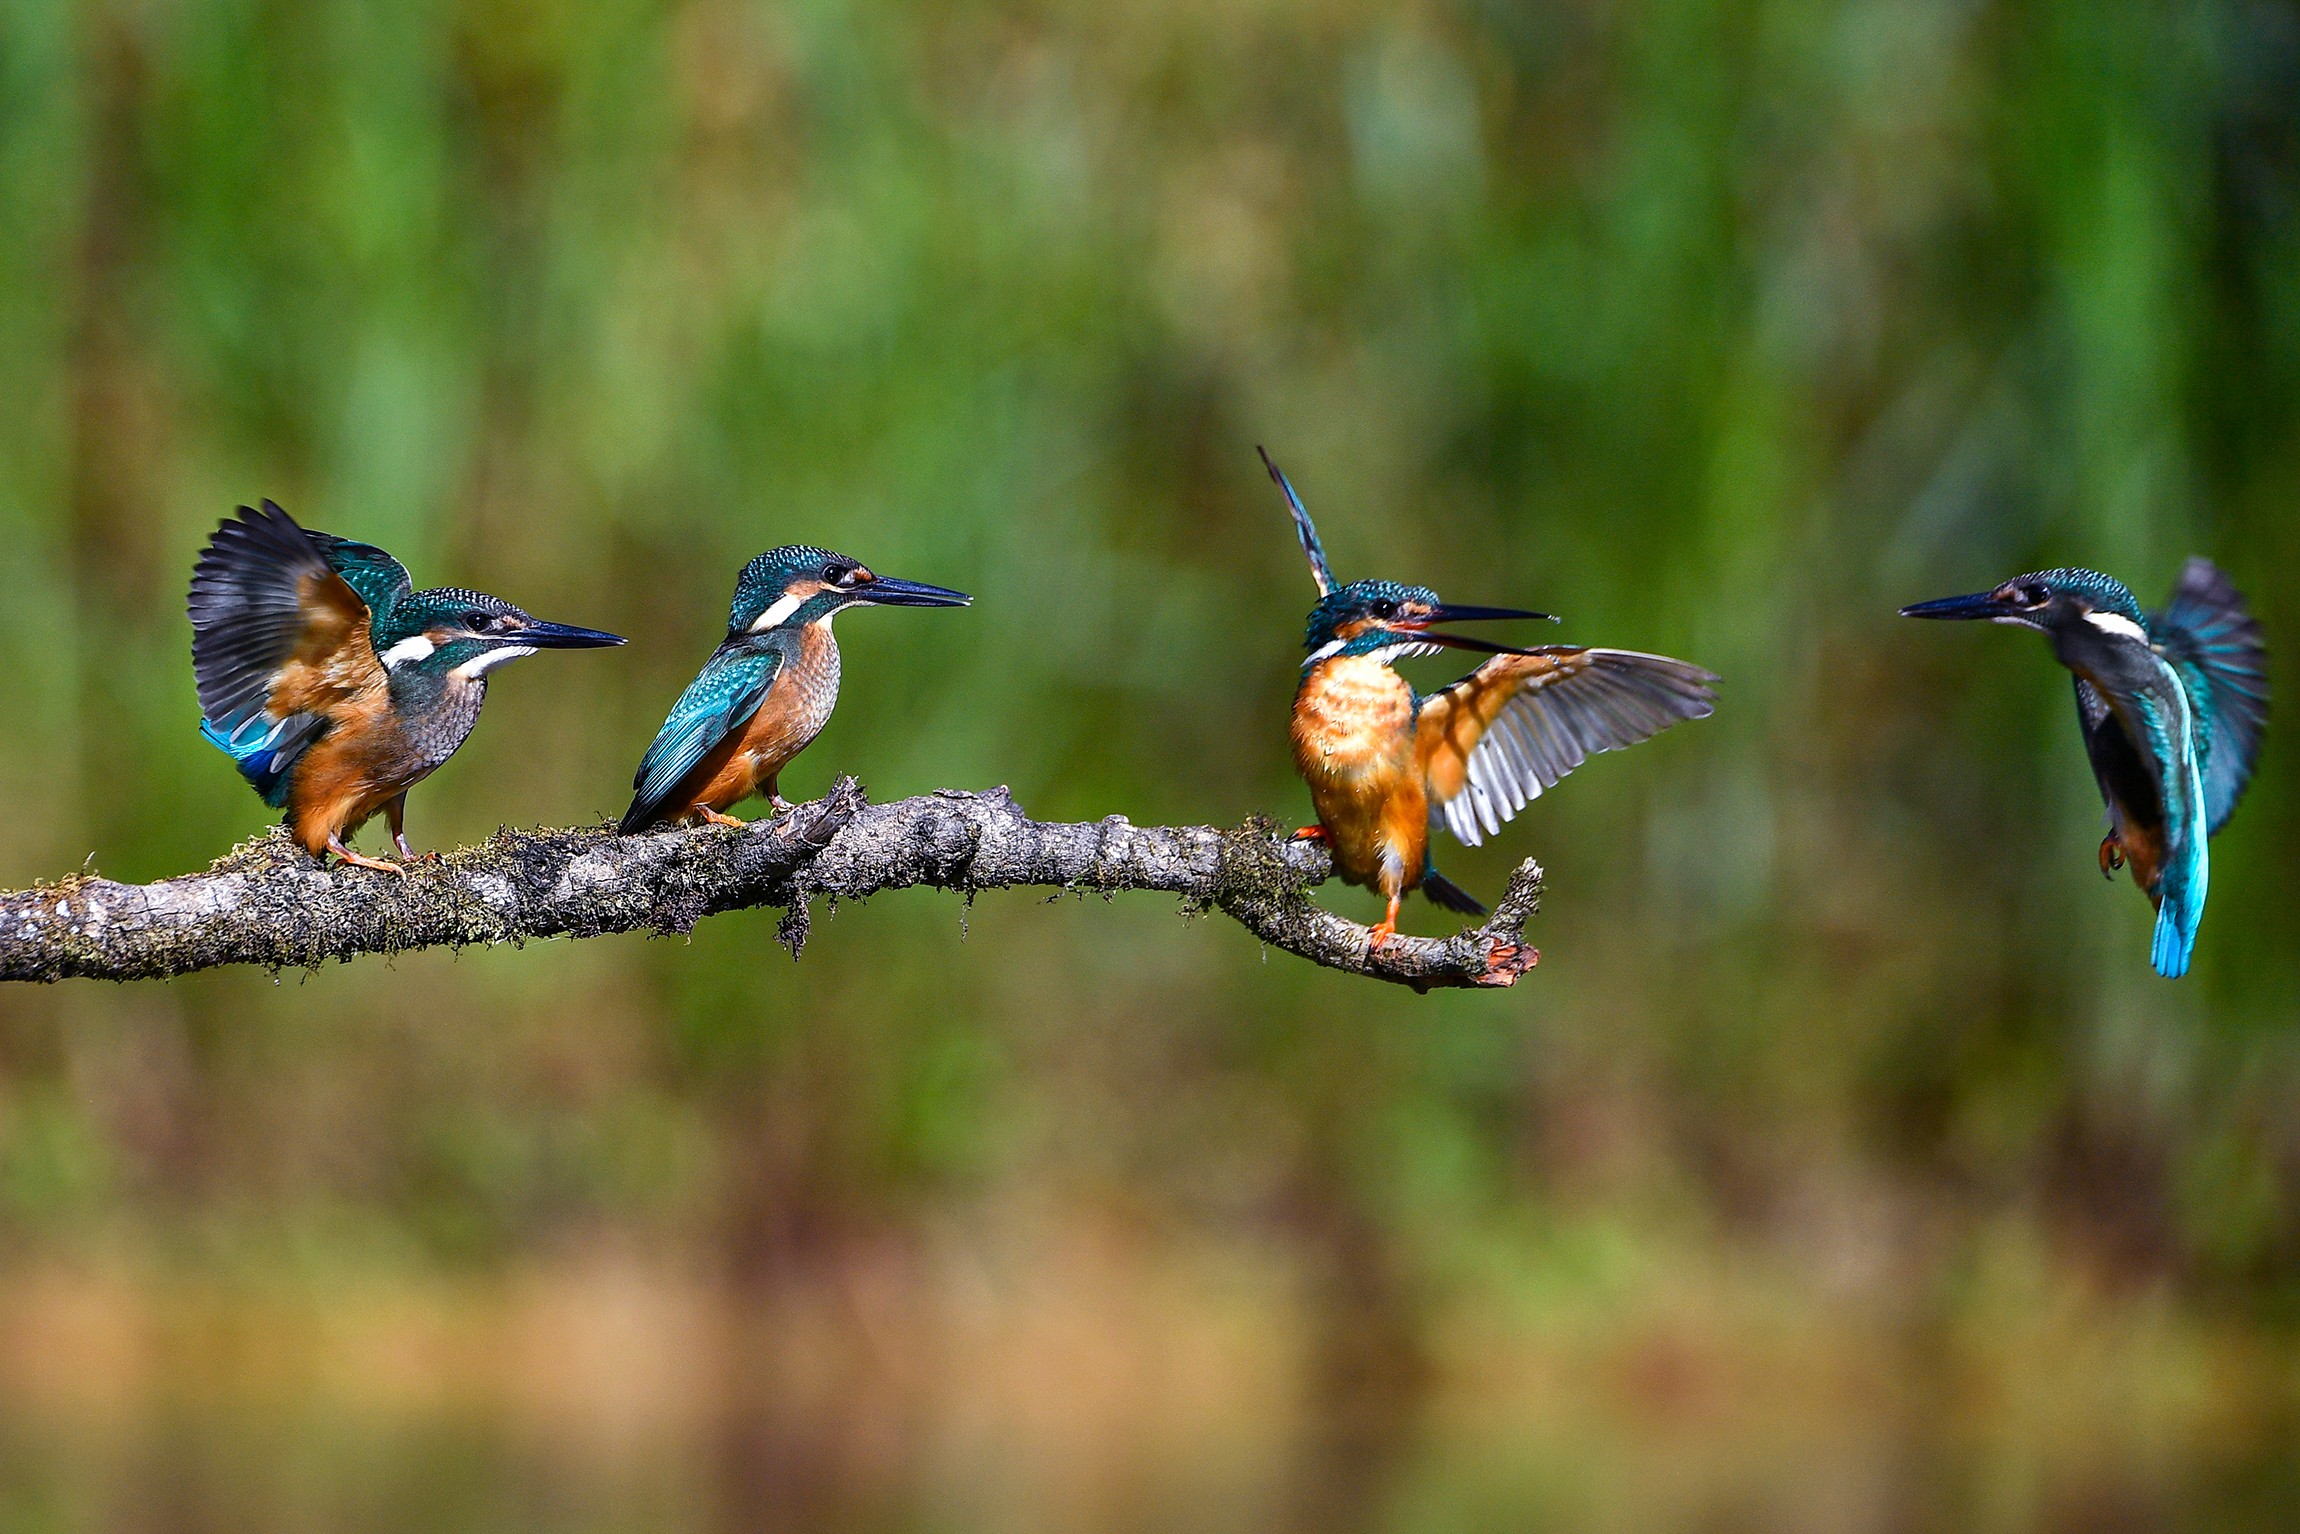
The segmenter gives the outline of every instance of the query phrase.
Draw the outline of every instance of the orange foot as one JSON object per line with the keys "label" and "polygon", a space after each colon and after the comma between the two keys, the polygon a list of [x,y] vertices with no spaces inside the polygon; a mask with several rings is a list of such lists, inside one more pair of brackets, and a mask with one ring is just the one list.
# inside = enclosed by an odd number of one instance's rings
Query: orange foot
{"label": "orange foot", "polygon": [[350,865],[374,871],[391,873],[406,878],[406,870],[402,865],[384,860],[369,858],[357,853],[344,845],[339,837],[329,837],[327,848]]}
{"label": "orange foot", "polygon": [[700,806],[699,811],[703,819],[709,824],[723,827],[744,828],[749,822],[727,815],[707,806]]}
{"label": "orange foot", "polygon": [[1322,824],[1312,824],[1301,828],[1292,834],[1291,840],[1324,843],[1330,840],[1328,833]]}
{"label": "orange foot", "polygon": [[1402,895],[1391,895],[1388,899],[1387,911],[1384,920],[1369,930],[1369,952],[1379,950],[1394,936],[1402,900]]}
{"label": "orange foot", "polygon": [[2112,831],[2102,839],[2099,849],[2099,864],[2104,877],[2113,879],[2117,871],[2125,867],[2125,856],[2118,836]]}

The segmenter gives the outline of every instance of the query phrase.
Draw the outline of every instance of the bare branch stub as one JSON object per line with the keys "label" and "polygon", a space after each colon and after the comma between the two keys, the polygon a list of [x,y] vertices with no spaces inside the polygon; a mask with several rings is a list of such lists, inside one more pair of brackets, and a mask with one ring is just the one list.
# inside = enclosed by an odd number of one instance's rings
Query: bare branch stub
{"label": "bare branch stub", "polygon": [[158,979],[231,964],[298,969],[356,956],[642,930],[680,934],[708,915],[758,906],[783,909],[782,939],[798,953],[815,896],[858,901],[882,890],[922,886],[972,893],[1008,888],[1165,892],[1230,916],[1267,944],[1327,967],[1416,988],[1511,985],[1538,958],[1521,934],[1538,904],[1542,874],[1531,860],[1520,865],[1488,921],[1446,938],[1397,937],[1373,950],[1368,928],[1320,908],[1309,893],[1332,872],[1323,848],[1283,839],[1267,821],[1225,831],[1209,827],[1138,827],[1116,815],[1094,823],[1036,822],[1025,816],[1007,791],[942,791],[874,806],[854,778],[839,778],[823,798],[740,830],[705,826],[620,837],[607,827],[514,831],[413,864],[404,878],[341,866],[324,869],[277,830],[241,846],[206,871],[137,887],[86,875],[0,895],[0,980]]}

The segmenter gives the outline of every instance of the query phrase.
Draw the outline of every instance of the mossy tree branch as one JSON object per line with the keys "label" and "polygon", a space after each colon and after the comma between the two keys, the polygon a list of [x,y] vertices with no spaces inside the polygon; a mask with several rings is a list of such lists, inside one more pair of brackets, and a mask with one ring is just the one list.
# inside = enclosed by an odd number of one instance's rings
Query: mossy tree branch
{"label": "mossy tree branch", "polygon": [[1433,987],[1511,985],[1539,956],[1522,944],[1522,925],[1537,907],[1542,874],[1531,860],[1519,866],[1489,921],[1443,940],[1400,935],[1373,949],[1368,928],[1320,908],[1308,893],[1332,872],[1323,848],[1284,839],[1266,822],[1227,831],[1206,827],[1136,827],[1117,815],[1093,824],[1030,821],[1005,791],[945,791],[874,806],[854,778],[840,778],[825,797],[741,830],[705,827],[622,837],[603,827],[509,832],[411,865],[404,878],[343,866],[323,869],[278,829],[239,848],[206,871],[137,887],[83,874],[33,889],[0,893],[0,980],[157,979],[230,964],[300,969],[361,955],[639,930],[680,934],[713,913],[760,906],[783,909],[782,938],[798,954],[816,895],[856,901],[883,890],[922,885],[965,892],[1024,887],[1097,892],[1157,891],[1230,916],[1266,943],[1327,967],[1426,990]]}

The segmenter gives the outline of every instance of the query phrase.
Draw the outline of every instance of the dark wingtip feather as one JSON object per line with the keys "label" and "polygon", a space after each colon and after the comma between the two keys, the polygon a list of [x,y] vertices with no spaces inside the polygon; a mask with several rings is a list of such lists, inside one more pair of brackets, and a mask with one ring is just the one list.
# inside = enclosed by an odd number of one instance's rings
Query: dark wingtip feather
{"label": "dark wingtip feather", "polygon": [[1271,478],[1279,487],[1287,500],[1299,541],[1312,568],[1314,578],[1321,596],[1330,593],[1338,584],[1333,575],[1321,541],[1297,493],[1263,446],[1257,444],[1257,450]]}
{"label": "dark wingtip feather", "polygon": [[187,614],[193,630],[194,674],[203,716],[230,735],[263,710],[271,678],[293,649],[303,626],[300,580],[327,567],[303,530],[273,502],[265,500],[260,510],[244,506],[222,521],[197,560],[187,598]]}

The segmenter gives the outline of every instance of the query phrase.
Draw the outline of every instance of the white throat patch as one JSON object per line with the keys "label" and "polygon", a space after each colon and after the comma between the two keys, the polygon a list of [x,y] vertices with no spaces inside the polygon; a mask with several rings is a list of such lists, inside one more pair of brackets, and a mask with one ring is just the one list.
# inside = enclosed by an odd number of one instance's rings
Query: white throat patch
{"label": "white throat patch", "polygon": [[535,647],[512,645],[485,651],[456,667],[451,674],[461,681],[478,680],[486,671],[503,662],[537,653]]}
{"label": "white throat patch", "polygon": [[807,599],[808,594],[788,593],[779,598],[764,611],[749,626],[749,632],[758,633],[777,627],[789,619]]}
{"label": "white throat patch", "polygon": [[436,646],[428,637],[419,634],[402,640],[391,646],[380,657],[387,669],[411,662],[420,662],[434,653]]}
{"label": "white throat patch", "polygon": [[2138,623],[2120,614],[2096,611],[2086,614],[2086,621],[2102,632],[2120,637],[2146,642],[2148,637],[2144,629]]}

